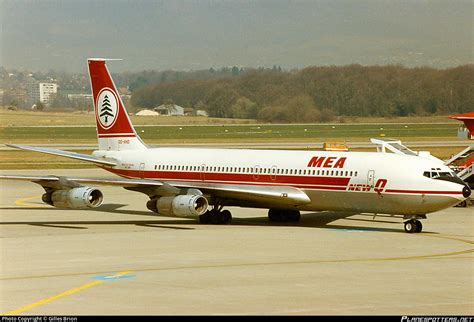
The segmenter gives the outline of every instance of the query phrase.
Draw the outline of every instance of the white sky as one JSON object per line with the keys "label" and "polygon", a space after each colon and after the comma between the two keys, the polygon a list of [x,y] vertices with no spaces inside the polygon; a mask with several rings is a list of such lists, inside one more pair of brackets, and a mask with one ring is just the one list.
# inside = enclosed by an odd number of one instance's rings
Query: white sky
{"label": "white sky", "polygon": [[473,0],[441,0],[437,1],[407,0],[403,1],[375,0],[253,0],[164,0],[160,1],[142,0],[41,0],[0,0],[0,65],[10,68],[44,71],[51,69],[84,73],[86,57],[124,58],[123,62],[116,64],[117,71],[154,69],[158,70],[173,69],[180,70],[218,68],[223,66],[270,67],[277,64],[286,69],[320,65],[344,65],[354,63],[366,65],[402,64],[408,66],[425,65],[444,68],[473,62]]}

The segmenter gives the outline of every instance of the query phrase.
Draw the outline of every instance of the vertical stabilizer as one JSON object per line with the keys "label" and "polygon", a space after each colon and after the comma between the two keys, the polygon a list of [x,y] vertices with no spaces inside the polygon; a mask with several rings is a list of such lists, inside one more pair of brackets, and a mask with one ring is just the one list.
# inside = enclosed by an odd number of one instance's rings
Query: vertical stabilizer
{"label": "vertical stabilizer", "polygon": [[99,150],[109,150],[113,151],[130,150],[143,150],[147,148],[140,138],[137,134],[131,122],[121,98],[107,68],[105,59],[100,59],[92,58],[88,60],[88,67],[91,84],[95,115],[96,119],[96,126],[99,146]]}

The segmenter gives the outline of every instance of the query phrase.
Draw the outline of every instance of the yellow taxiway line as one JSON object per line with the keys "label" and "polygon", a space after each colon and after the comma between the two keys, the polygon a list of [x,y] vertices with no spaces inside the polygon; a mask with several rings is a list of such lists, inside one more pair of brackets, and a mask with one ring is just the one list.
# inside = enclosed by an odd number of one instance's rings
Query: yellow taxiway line
{"label": "yellow taxiway line", "polygon": [[[33,303],[12,311],[8,312],[2,315],[18,315],[18,314],[31,309],[61,298],[65,296],[71,295],[82,290],[98,285],[102,284],[107,280],[97,280],[72,289],[68,290],[56,295],[43,299]],[[116,277],[128,274],[129,270],[124,272],[120,272],[110,277]]]}
{"label": "yellow taxiway line", "polygon": [[[42,196],[41,195],[37,196],[39,195],[35,196],[24,198],[19,199],[15,201],[15,204],[19,206],[33,208],[39,207],[37,204],[28,203],[27,201],[29,201],[35,199],[41,199]],[[41,207],[47,208],[47,206],[45,206],[44,204],[40,206]]]}

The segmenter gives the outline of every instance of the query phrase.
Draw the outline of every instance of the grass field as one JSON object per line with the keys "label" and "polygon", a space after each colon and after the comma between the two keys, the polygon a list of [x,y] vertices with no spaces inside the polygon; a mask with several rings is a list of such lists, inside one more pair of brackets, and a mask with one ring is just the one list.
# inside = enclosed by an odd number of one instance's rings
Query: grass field
{"label": "grass field", "polygon": [[[381,137],[413,140],[415,138],[426,140],[441,139],[456,139],[457,131],[457,124],[448,123],[440,124],[338,124],[332,125],[328,124],[304,125],[228,125],[212,126],[208,125],[196,126],[136,126],[137,131],[144,141],[151,144],[156,143],[205,143],[216,142],[220,143],[231,142],[299,142],[337,140],[355,141],[367,140],[372,137]],[[26,143],[33,144],[38,143],[61,144],[73,143],[92,144],[96,143],[96,127],[2,127],[0,131],[0,143]]]}
{"label": "grass field", "polygon": [[[350,119],[351,122],[327,124],[256,124],[254,120],[215,119],[200,117],[131,117],[138,133],[147,144],[167,143],[171,144],[210,143],[259,143],[284,142],[319,143],[336,140],[349,142],[360,141],[368,142],[370,138],[393,138],[410,141],[456,140],[459,122],[451,120],[444,116],[438,116],[427,118],[415,117],[382,119],[378,118]],[[19,111],[8,111],[0,109],[0,143],[25,144],[82,144],[95,145],[97,141],[93,114],[79,113],[62,113]],[[3,150],[0,154],[0,169],[45,168],[77,168],[92,167],[88,163],[31,152]],[[442,148],[430,149],[433,155],[442,158],[446,158],[453,153],[458,152],[459,148]],[[82,151],[88,154],[92,151]]]}
{"label": "grass field", "polygon": [[[0,169],[62,169],[85,168],[95,168],[93,164],[76,160],[45,154],[19,150],[0,150]],[[82,150],[80,151],[73,151],[79,153],[91,154],[92,151],[86,150]]]}
{"label": "grass field", "polygon": [[[74,126],[84,125],[95,126],[95,115],[91,112],[44,112],[23,110],[11,111],[0,108],[0,127],[23,126],[61,126],[76,125]],[[134,116],[130,116],[134,125],[161,125],[180,124],[184,125],[195,124],[244,124],[255,123],[255,120],[228,119],[190,116],[150,116],[146,117]]]}
{"label": "grass field", "polygon": [[[55,126],[84,125],[95,126],[95,118],[92,112],[44,112],[24,110],[11,111],[0,107],[0,127],[19,126]],[[134,116],[130,116],[134,125],[209,125],[232,124],[257,124],[257,120],[241,119],[232,119],[186,116],[150,116],[146,117]],[[446,116],[433,116],[413,117],[393,117],[389,118],[373,117],[340,117],[333,122],[337,123],[447,123],[459,124],[458,122],[450,119]]]}

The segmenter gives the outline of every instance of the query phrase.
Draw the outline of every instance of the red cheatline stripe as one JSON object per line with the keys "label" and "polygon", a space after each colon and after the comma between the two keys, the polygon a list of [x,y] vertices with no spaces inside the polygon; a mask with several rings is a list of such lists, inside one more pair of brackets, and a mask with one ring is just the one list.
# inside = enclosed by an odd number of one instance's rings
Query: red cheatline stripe
{"label": "red cheatline stripe", "polygon": [[[230,183],[268,185],[275,185],[310,186],[317,186],[318,188],[327,187],[327,188],[334,187],[346,189],[348,183],[351,178],[343,177],[322,177],[300,176],[291,176],[279,175],[273,176],[270,174],[260,174],[256,180],[253,174],[219,173],[211,173],[207,172],[203,174],[199,172],[149,171],[144,171],[143,176],[149,179],[170,180],[203,181],[217,183]],[[121,175],[134,178],[141,177],[142,172],[136,170],[110,169],[111,172]],[[205,179],[203,180],[202,175]]]}
{"label": "red cheatline stripe", "polygon": [[387,189],[386,192],[389,193],[401,193],[420,194],[450,194],[454,195],[461,194],[462,196],[462,191],[436,191],[416,190],[401,190],[391,189]]}
{"label": "red cheatline stripe", "polygon": [[[271,174],[260,174],[256,181],[252,174],[218,173],[204,173],[205,180],[202,179],[202,173],[198,172],[177,172],[155,171],[143,171],[145,179],[154,179],[168,181],[184,181],[210,183],[233,184],[239,184],[267,186],[292,186],[298,188],[345,191],[351,178],[346,178],[299,176],[289,176],[277,175],[275,180],[269,181]],[[387,189],[384,193],[424,194],[447,195],[462,195],[462,191],[438,191],[416,190],[407,190]],[[142,171],[134,170],[116,169],[104,168],[107,170],[123,177],[132,178],[140,178]]]}

